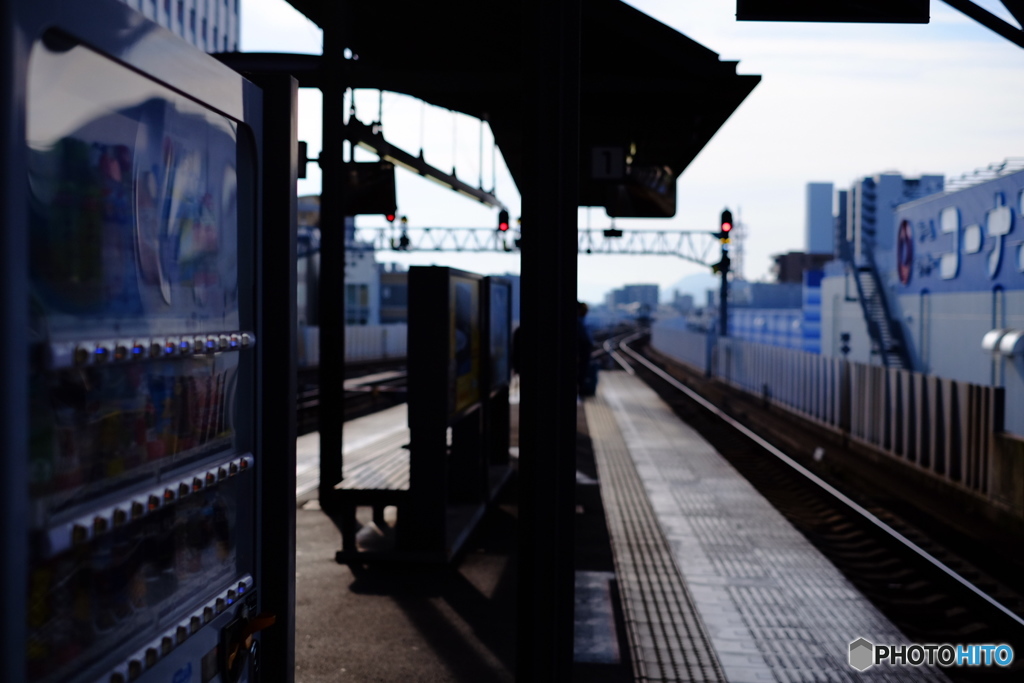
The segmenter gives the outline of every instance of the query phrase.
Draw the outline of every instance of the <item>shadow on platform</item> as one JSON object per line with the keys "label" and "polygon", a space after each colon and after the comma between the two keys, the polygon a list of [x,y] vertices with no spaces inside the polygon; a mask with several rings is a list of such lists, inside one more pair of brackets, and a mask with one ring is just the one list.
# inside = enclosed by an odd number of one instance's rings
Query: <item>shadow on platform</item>
{"label": "shadow on platform", "polygon": [[[334,562],[334,553],[341,544],[337,528],[313,500],[307,500],[297,512],[296,645],[296,683],[334,683],[347,680],[392,682],[447,683],[511,682],[515,680],[517,560],[517,478],[513,474],[494,507],[474,533],[457,563],[446,567],[380,567],[352,569]],[[613,564],[590,441],[582,409],[578,418],[577,457],[577,514],[575,558],[577,571],[612,572]],[[620,661],[605,663],[576,663],[574,680],[592,683],[616,683],[633,680],[620,614],[617,609],[618,642],[611,649],[621,653]]]}

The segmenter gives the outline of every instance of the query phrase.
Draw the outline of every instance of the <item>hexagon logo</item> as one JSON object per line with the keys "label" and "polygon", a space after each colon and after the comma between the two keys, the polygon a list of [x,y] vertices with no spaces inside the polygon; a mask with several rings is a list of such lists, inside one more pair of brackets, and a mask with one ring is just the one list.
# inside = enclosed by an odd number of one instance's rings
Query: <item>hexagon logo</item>
{"label": "hexagon logo", "polygon": [[859,671],[863,671],[873,665],[873,657],[874,645],[870,642],[863,638],[860,638],[850,643],[849,662],[851,666]]}

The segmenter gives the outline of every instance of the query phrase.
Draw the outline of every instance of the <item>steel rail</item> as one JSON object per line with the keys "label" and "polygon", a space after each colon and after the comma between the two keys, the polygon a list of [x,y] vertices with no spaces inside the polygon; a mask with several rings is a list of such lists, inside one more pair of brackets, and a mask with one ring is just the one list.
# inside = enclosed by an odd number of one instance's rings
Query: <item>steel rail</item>
{"label": "steel rail", "polygon": [[851,510],[855,512],[909,550],[936,568],[1019,625],[1024,627],[1024,619],[991,597],[955,571],[894,529],[872,513],[784,453],[753,431],[727,414],[712,403],[662,370],[627,345],[643,337],[643,333],[636,333],[622,340],[619,345],[625,352],[676,389],[682,392],[704,408],[786,464]]}

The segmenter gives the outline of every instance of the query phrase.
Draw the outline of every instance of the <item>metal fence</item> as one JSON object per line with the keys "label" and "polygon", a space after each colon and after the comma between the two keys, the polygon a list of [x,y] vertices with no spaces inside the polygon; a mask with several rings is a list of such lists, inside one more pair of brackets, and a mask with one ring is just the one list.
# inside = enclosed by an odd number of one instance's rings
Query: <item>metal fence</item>
{"label": "metal fence", "polygon": [[713,343],[713,334],[669,327],[664,325],[657,325],[652,328],[651,335],[651,345],[663,352],[686,364],[696,371],[707,374],[710,367],[710,354]]}
{"label": "metal fence", "polygon": [[851,438],[988,497],[993,487],[993,458],[999,458],[995,440],[1003,428],[1004,397],[1002,388],[967,383],[906,370],[856,363],[795,350],[732,339],[713,339],[710,335],[682,330],[654,330],[651,345],[660,352],[676,358],[692,368],[841,433]]}

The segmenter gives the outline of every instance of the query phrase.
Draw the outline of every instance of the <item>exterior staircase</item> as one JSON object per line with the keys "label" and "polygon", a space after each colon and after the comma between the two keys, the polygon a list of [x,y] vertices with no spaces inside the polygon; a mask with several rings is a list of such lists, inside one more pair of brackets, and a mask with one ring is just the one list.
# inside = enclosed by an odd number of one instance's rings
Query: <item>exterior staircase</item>
{"label": "exterior staircase", "polygon": [[875,196],[870,183],[865,183],[861,200],[862,228],[861,254],[853,254],[851,244],[842,236],[838,236],[841,255],[847,267],[854,275],[859,300],[873,347],[873,353],[879,354],[886,367],[913,369],[901,323],[893,318],[873,254],[873,245],[875,234]]}

